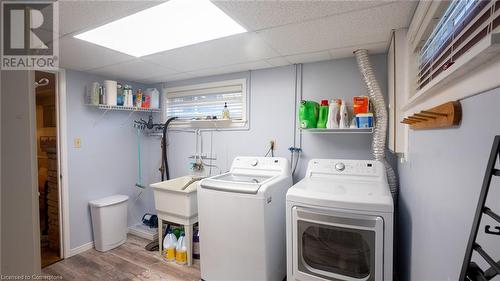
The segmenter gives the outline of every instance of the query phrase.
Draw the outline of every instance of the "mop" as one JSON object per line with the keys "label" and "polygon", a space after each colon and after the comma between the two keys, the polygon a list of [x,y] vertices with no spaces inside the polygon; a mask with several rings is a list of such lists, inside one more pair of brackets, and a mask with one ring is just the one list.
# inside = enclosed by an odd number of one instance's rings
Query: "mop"
{"label": "mop", "polygon": [[137,181],[135,185],[135,186],[140,188],[145,189],[145,187],[142,182],[142,174],[141,155],[141,140],[140,131],[141,130],[137,129],[137,135],[138,153],[138,172]]}

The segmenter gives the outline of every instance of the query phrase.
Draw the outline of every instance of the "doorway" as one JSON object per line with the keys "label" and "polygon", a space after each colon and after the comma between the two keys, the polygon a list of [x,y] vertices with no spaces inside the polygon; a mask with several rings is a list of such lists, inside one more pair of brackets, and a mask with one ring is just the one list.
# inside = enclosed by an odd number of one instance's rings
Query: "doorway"
{"label": "doorway", "polygon": [[35,71],[36,117],[36,132],[38,176],[39,212],[40,230],[41,262],[42,268],[59,261],[62,259],[61,234],[60,196],[59,169],[58,134],[57,109],[57,86],[56,75],[53,73]]}

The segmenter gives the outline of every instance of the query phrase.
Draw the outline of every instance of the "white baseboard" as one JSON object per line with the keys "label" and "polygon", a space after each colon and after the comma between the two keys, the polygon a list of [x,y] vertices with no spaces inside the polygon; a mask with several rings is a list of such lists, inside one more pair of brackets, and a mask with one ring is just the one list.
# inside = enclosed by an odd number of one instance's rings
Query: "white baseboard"
{"label": "white baseboard", "polygon": [[153,241],[157,236],[157,232],[152,233],[154,232],[144,230],[135,226],[132,226],[128,227],[128,233],[145,239]]}
{"label": "white baseboard", "polygon": [[93,248],[94,248],[94,242],[92,241],[90,242],[89,242],[80,246],[76,247],[72,249],[70,249],[70,257],[84,252]]}

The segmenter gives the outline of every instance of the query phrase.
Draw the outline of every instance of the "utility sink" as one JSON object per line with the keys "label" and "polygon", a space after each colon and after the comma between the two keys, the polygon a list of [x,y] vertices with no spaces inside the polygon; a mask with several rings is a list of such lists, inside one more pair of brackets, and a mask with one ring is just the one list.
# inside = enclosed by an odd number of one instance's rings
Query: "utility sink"
{"label": "utility sink", "polygon": [[165,181],[156,183],[150,185],[154,190],[155,207],[159,216],[166,218],[171,218],[190,219],[197,216],[198,211],[197,204],[197,189],[201,178],[192,176],[185,176]]}

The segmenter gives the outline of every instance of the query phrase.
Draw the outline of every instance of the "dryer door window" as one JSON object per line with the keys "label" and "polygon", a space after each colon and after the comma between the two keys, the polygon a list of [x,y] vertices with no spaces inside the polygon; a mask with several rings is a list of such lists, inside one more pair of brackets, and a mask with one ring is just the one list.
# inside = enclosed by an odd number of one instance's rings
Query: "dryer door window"
{"label": "dryer door window", "polygon": [[382,270],[381,263],[381,238],[383,234],[383,223],[378,216],[368,219],[350,218],[299,211],[296,226],[297,260],[297,268],[299,272],[322,278],[337,280],[375,280]]}
{"label": "dryer door window", "polygon": [[302,233],[301,245],[302,251],[302,257],[305,263],[311,268],[327,272],[333,273],[358,279],[363,279],[369,276],[372,268],[374,267],[374,253],[375,233],[372,231],[361,230],[353,231],[352,229],[329,226],[329,225],[314,224],[309,222],[299,221],[299,232]]}

